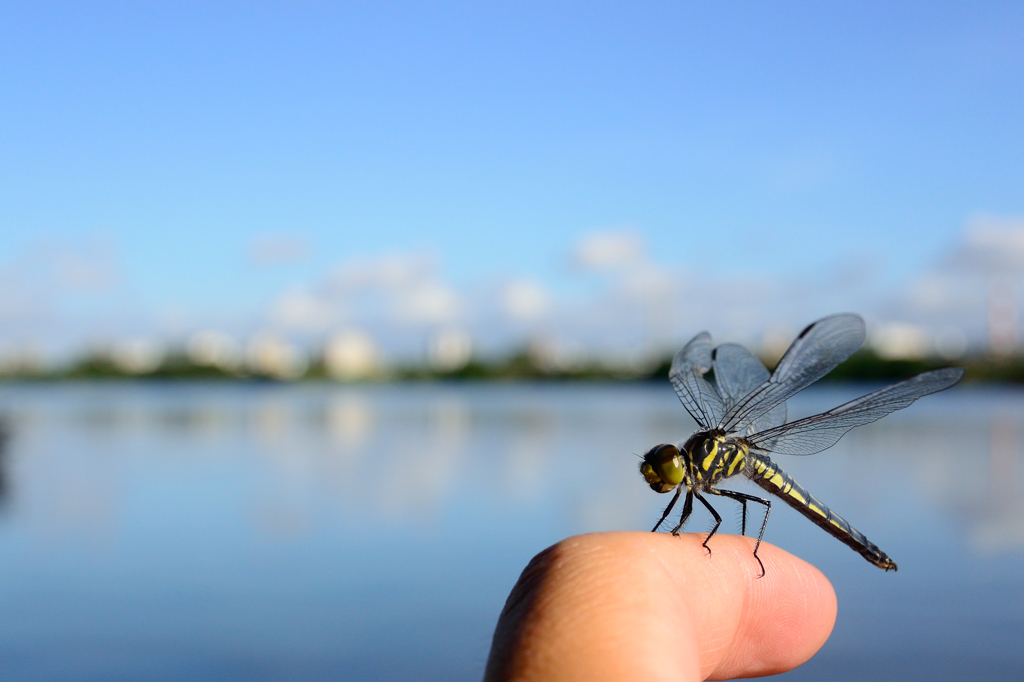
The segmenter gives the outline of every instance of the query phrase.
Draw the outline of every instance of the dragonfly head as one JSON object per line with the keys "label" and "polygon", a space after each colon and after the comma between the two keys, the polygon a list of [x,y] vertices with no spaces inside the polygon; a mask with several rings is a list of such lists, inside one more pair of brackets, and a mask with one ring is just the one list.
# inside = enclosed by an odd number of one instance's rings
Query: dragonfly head
{"label": "dragonfly head", "polygon": [[646,453],[640,466],[640,472],[653,490],[660,493],[665,493],[674,489],[683,482],[685,470],[680,452],[676,446],[668,444],[663,444],[654,447]]}

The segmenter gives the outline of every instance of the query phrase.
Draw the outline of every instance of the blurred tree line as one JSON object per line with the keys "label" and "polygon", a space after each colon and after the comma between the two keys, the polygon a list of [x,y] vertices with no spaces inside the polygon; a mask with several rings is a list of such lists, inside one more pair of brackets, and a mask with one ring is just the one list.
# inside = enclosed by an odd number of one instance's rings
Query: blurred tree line
{"label": "blurred tree line", "polygon": [[[582,362],[570,367],[554,367],[542,362],[525,350],[497,360],[474,358],[458,369],[441,370],[422,364],[395,365],[362,382],[452,380],[476,381],[499,380],[527,380],[666,381],[672,357],[665,357],[659,362],[638,366],[597,361]],[[862,349],[826,376],[823,381],[885,382],[902,379],[927,370],[954,365],[967,367],[966,382],[988,382],[1024,383],[1024,355],[972,355],[953,361],[936,358],[908,359],[886,359],[869,349]],[[266,381],[280,379],[245,368],[230,370],[211,365],[197,364],[183,354],[171,354],[152,370],[136,373],[128,372],[105,356],[99,355],[87,357],[67,367],[49,370],[27,369],[6,373],[1,379],[46,381],[69,380],[105,380],[109,379]],[[332,380],[321,359],[311,363],[303,373],[291,380]],[[765,362],[770,369],[774,364]]]}

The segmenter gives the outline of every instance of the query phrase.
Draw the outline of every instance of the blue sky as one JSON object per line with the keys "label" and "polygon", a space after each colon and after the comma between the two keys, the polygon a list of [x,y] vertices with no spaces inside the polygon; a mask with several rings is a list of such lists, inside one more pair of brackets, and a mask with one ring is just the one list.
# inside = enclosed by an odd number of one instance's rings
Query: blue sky
{"label": "blue sky", "polygon": [[[745,314],[742,291],[719,298],[718,289],[788,282],[780,291],[824,289],[847,274],[855,284],[785,309],[796,320],[851,307],[881,319],[916,318],[935,327],[944,316],[967,328],[976,323],[951,310],[916,314],[907,293],[970,242],[971,225],[994,223],[1008,240],[1024,227],[1024,5],[1018,3],[686,3],[372,3],[236,3],[5,3],[0,29],[0,263],[2,338],[51,346],[123,334],[178,334],[215,325],[242,335],[274,322],[275,305],[296,291],[320,299],[334,272],[393,257],[426,258],[429,280],[462,301],[447,322],[489,328],[485,293],[524,280],[543,290],[547,330],[582,310],[571,336],[601,335],[602,325],[582,320],[609,310],[602,301],[623,286],[622,267],[573,268],[573,253],[595,235],[611,234],[640,247],[631,267],[674,277],[671,336],[719,322],[710,310],[725,306],[732,321]],[[341,324],[373,327],[347,302],[333,323],[299,329],[315,336]]]}

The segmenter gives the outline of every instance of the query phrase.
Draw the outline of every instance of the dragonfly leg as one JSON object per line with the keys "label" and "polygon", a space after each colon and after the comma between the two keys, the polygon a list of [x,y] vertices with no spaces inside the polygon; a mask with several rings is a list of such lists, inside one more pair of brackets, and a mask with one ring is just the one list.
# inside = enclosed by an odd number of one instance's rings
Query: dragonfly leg
{"label": "dragonfly leg", "polygon": [[710,532],[702,544],[707,551],[710,556],[711,550],[708,544],[708,542],[718,530],[722,522],[722,518],[707,500],[697,493],[695,491],[693,494],[709,511],[715,520],[715,524]]}
{"label": "dragonfly leg", "polygon": [[741,499],[737,501],[739,501],[741,505],[741,535],[745,535],[746,529],[747,513],[747,509],[746,500]]}
{"label": "dragonfly leg", "polygon": [[744,513],[744,527],[745,523],[746,501],[755,502],[765,506],[766,511],[753,553],[759,564],[761,569],[761,577],[765,576],[765,568],[758,554],[758,550],[762,540],[771,508],[771,501],[767,499],[758,497],[740,492],[728,490],[711,490],[713,494],[730,498],[738,501],[743,505]]}
{"label": "dragonfly leg", "polygon": [[682,512],[679,523],[673,528],[672,533],[674,536],[678,536],[680,530],[692,513],[693,503],[693,493],[688,490],[684,503]]}
{"label": "dragonfly leg", "polygon": [[677,501],[680,495],[683,486],[677,487],[677,489],[675,494],[663,513],[660,519],[654,527],[651,532],[656,532],[661,525],[669,515]]}

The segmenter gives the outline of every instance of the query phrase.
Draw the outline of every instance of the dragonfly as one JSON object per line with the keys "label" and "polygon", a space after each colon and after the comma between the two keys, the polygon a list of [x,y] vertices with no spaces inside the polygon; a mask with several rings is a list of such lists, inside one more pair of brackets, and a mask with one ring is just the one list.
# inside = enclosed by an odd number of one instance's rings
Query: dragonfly
{"label": "dragonfly", "polygon": [[765,570],[758,553],[771,510],[772,500],[718,487],[723,480],[742,474],[863,556],[867,561],[887,571],[897,569],[897,564],[863,534],[802,487],[770,458],[775,455],[812,455],[832,447],[848,431],[906,407],[923,396],[949,388],[962,379],[964,368],[952,367],[925,372],[860,397],[822,413],[787,423],[786,400],[821,378],[854,353],[866,340],[866,328],[862,317],[847,313],[828,316],[806,326],[792,343],[772,373],[744,346],[730,342],[714,347],[708,332],[699,333],[674,356],[668,377],[682,404],[699,426],[697,431],[680,445],[659,444],[645,453],[639,470],[652,489],[660,493],[676,492],[652,532],[656,532],[669,516],[684,490],[685,497],[679,523],[670,531],[676,536],[691,515],[695,498],[710,512],[715,524],[702,544],[710,555],[709,542],[723,521],[706,496],[729,497],[742,505],[741,533],[746,535],[747,503],[764,506],[765,514],[753,553],[764,576]]}

